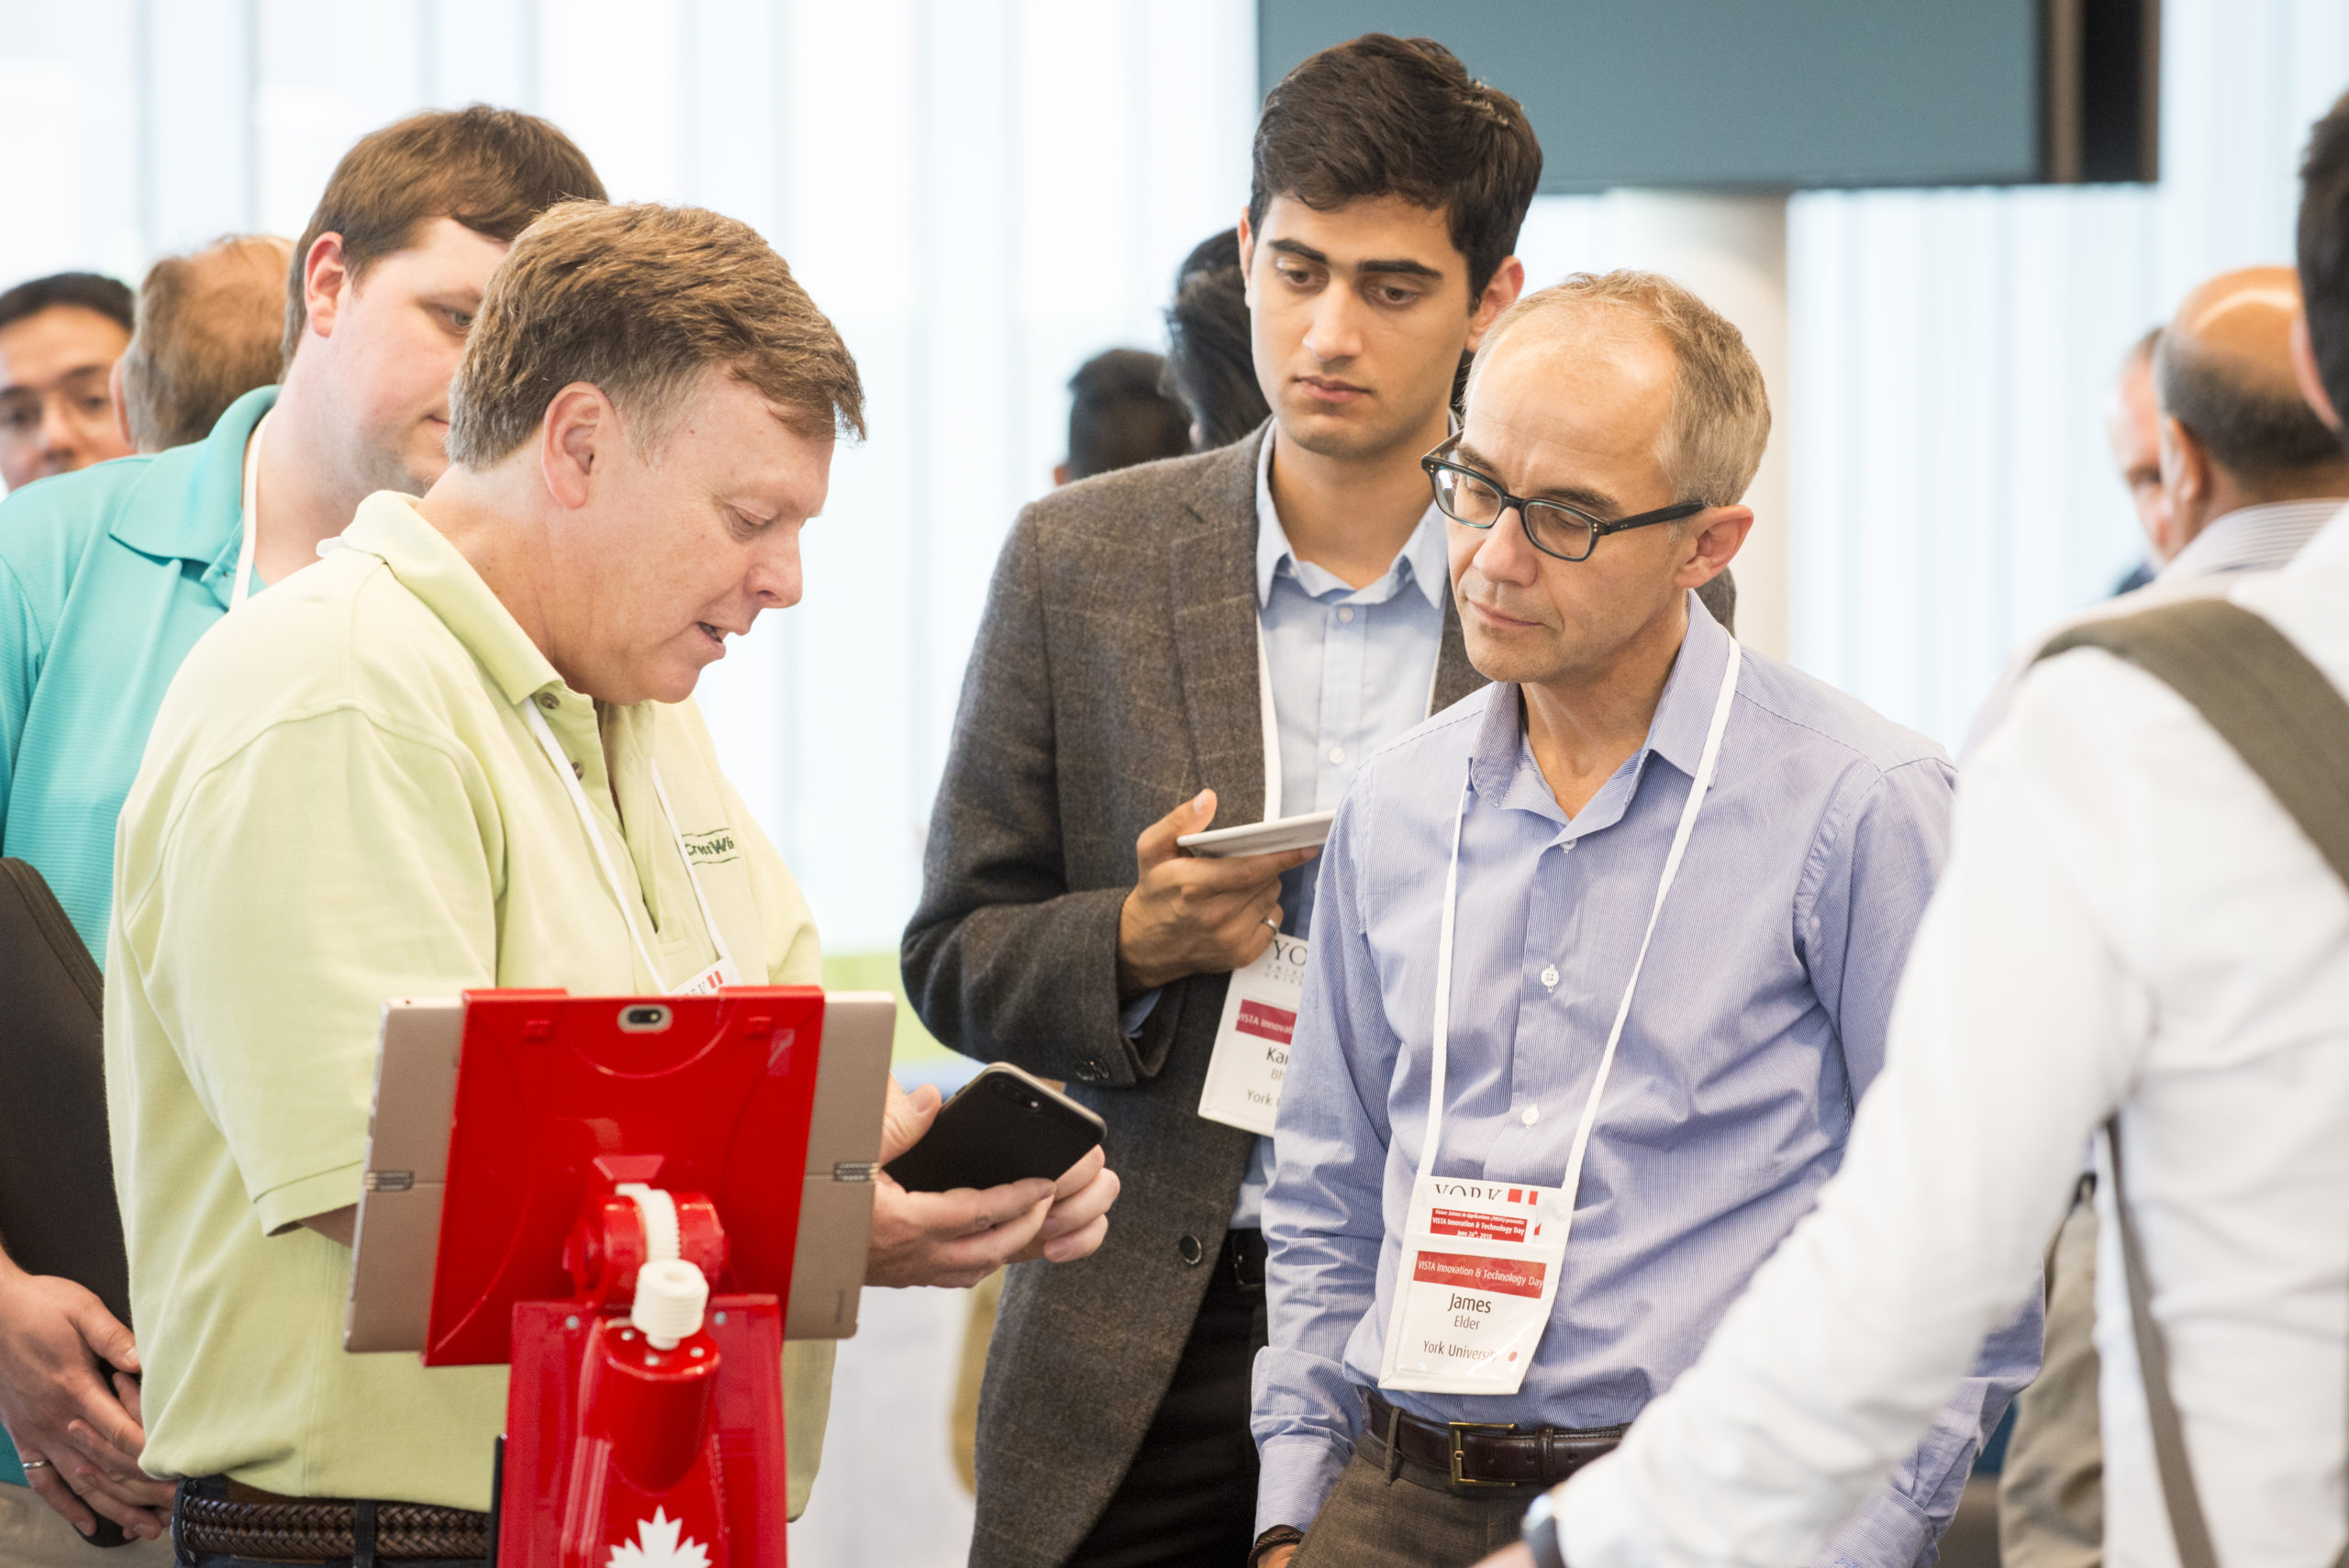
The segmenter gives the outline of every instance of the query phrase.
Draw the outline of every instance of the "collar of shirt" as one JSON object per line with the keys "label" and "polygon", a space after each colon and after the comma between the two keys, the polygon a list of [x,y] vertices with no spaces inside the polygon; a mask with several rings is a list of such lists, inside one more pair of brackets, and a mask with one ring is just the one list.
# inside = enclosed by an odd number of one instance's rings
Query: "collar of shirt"
{"label": "collar of shirt", "polygon": [[2343,509],[2343,498],[2334,497],[2271,503],[2240,508],[2214,519],[2154,576],[2158,583],[2232,572],[2274,570],[2288,563],[2328,521]]}
{"label": "collar of shirt", "polygon": [[120,507],[110,532],[117,541],[151,558],[206,562],[207,586],[217,578],[224,606],[227,594],[225,580],[233,571],[240,541],[244,453],[252,430],[274,405],[280,389],[273,384],[246,394],[224,411],[204,441],[184,506],[136,505]]}
{"label": "collar of shirt", "polygon": [[[1347,585],[1332,573],[1296,558],[1273,501],[1269,482],[1277,429],[1276,424],[1260,445],[1256,479],[1257,548],[1256,573],[1260,610],[1270,599],[1275,583],[1284,563],[1308,595],[1315,597]],[[1441,610],[1449,587],[1448,559],[1442,516],[1431,498],[1428,508],[1386,576],[1355,593],[1361,603],[1383,603],[1401,591],[1406,580],[1417,585],[1431,605]]]}
{"label": "collar of shirt", "polygon": [[548,686],[563,684],[559,673],[454,545],[417,510],[412,499],[389,491],[375,493],[362,501],[342,539],[346,548],[382,559],[403,585],[429,608],[482,663],[508,703],[519,704]]}
{"label": "collar of shirt", "polygon": [[1596,831],[1620,821],[1637,788],[1650,754],[1656,755],[1693,780],[1700,757],[1729,651],[1729,634],[1693,604],[1688,607],[1687,628],[1642,745],[1621,765],[1575,818],[1568,818],[1534,758],[1526,727],[1522,689],[1513,684],[1497,688],[1486,707],[1470,761],[1471,786],[1478,798],[1504,809],[1531,811],[1559,823],[1564,840]]}

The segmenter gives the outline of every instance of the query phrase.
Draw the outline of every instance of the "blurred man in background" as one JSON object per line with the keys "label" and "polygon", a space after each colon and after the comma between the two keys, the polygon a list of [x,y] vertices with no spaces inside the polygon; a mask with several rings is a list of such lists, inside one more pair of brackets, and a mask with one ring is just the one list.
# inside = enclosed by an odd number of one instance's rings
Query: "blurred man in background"
{"label": "blurred man in background", "polygon": [[114,402],[118,430],[139,451],[150,453],[202,440],[231,404],[254,388],[275,384],[283,369],[286,278],[293,252],[292,241],[273,235],[228,236],[190,255],[168,257],[151,266],[140,287],[132,339],[115,369]]}
{"label": "blurred man in background", "polygon": [[1228,445],[1253,433],[1271,414],[1253,365],[1245,275],[1241,265],[1238,229],[1224,230],[1196,246],[1178,271],[1174,297],[1165,316],[1169,343],[1165,380],[1189,410],[1191,449],[1199,452]]}
{"label": "blurred man in background", "polygon": [[2002,717],[2021,679],[2047,640],[2087,621],[2124,615],[2176,597],[2223,594],[2237,574],[2275,570],[2290,562],[2349,496],[2349,460],[2296,389],[2289,350],[2290,329],[2301,306],[2298,276],[2287,267],[2256,267],[2221,273],[2190,291],[2169,323],[2142,341],[2154,346],[2147,373],[2154,389],[2154,476],[2149,495],[2135,466],[2126,471],[2159,563],[2148,584],[2102,602],[2041,632],[2006,668],[1975,718],[1965,749],[1969,754]]}
{"label": "blurred man in background", "polygon": [[2161,486],[2159,416],[2153,375],[2153,356],[2162,330],[2155,327],[2135,341],[2122,359],[2106,410],[2106,439],[2115,469],[2128,490],[2150,557],[2130,571],[2113,588],[2114,594],[2128,593],[2149,583],[2161,564],[2176,550]]}
{"label": "blurred man in background", "polygon": [[88,272],[66,272],[29,281],[0,293],[0,484],[12,493],[35,480],[129,454],[134,448],[118,431],[109,390],[109,375],[129,340],[133,326],[133,298],[128,287],[114,279]]}
{"label": "blurred man in background", "polygon": [[1183,455],[1190,448],[1184,407],[1163,389],[1165,362],[1158,354],[1130,349],[1112,349],[1094,356],[1081,366],[1067,384],[1071,398],[1066,460],[1053,470],[1057,486],[1163,458]]}

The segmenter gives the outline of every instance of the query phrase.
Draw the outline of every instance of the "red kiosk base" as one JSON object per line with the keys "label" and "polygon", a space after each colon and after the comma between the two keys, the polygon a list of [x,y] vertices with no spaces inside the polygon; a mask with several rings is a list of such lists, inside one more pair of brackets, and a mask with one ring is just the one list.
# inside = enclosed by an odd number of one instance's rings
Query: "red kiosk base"
{"label": "red kiosk base", "polygon": [[545,992],[469,992],[425,1363],[512,1362],[492,1546],[495,1568],[785,1568],[787,1486],[782,1381],[783,1323],[824,1014],[821,992],[811,988],[737,988],[701,997],[586,998]]}

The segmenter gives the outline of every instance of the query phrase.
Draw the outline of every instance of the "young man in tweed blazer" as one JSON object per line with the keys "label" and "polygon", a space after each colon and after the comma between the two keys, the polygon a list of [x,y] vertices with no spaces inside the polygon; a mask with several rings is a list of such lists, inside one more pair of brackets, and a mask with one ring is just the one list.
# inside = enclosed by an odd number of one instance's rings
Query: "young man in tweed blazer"
{"label": "young man in tweed blazer", "polygon": [[[1249,1429],[1251,1363],[1265,1340],[1260,1207],[1270,1141],[1197,1114],[1230,971],[1255,961],[1277,931],[1308,936],[1311,851],[1209,862],[1176,852],[1181,833],[1332,807],[1368,753],[1483,683],[1465,658],[1421,455],[1447,438],[1455,371],[1524,283],[1512,247],[1539,178],[1541,152],[1521,110],[1432,42],[1370,35],[1305,61],[1266,100],[1242,236],[1257,371],[1274,417],[1237,445],[1070,485],[1026,509],[1003,552],[969,672],[926,856],[924,898],[903,943],[905,981],[925,1022],[957,1050],[1060,1078],[1109,1123],[1108,1144],[1126,1183],[1119,1224],[1093,1261],[1062,1271],[1015,1270],[1006,1290],[981,1406],[974,1568],[1241,1563],[1251,1552],[1256,1461]],[[1277,725],[1280,797],[1267,800],[1260,639]]]}

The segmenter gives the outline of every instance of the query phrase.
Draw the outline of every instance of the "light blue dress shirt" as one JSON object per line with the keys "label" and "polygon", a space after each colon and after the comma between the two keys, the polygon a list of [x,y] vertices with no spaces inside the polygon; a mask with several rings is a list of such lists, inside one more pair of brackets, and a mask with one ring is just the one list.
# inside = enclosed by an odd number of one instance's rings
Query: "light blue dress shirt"
{"label": "light blue dress shirt", "polygon": [[[1449,584],[1445,521],[1432,502],[1386,574],[1358,590],[1322,567],[1297,559],[1273,502],[1270,478],[1277,431],[1262,444],[1256,481],[1258,619],[1271,680],[1279,740],[1282,790],[1275,815],[1284,817],[1335,808],[1371,752],[1427,718],[1441,647]],[[1256,1227],[1270,1174],[1272,1140],[1260,1138],[1231,1219],[1233,1229]],[[1284,930],[1309,938],[1317,863],[1309,862],[1284,880]]]}
{"label": "light blue dress shirt", "polygon": [[[1446,1119],[1439,1175],[1556,1184],[1629,974],[1726,666],[1729,636],[1689,596],[1689,630],[1644,743],[1571,820],[1532,759],[1515,685],[1486,687],[1377,753],[1353,781],[1320,862],[1319,922],[1278,1119],[1276,1174],[1265,1203],[1271,1345],[1256,1363],[1253,1425],[1263,1457],[1257,1528],[1310,1521],[1348,1459],[1362,1417],[1359,1389],[1375,1385],[1426,1115],[1436,938],[1453,821],[1466,775],[1471,795],[1462,840]],[[1627,1422],[1691,1364],[1729,1305],[1838,1167],[1855,1102],[1882,1066],[1889,1011],[1907,951],[1945,856],[1954,772],[1939,748],[1783,664],[1747,651],[1711,790],[1661,917],[1586,1156],[1570,1245],[1549,1327],[1515,1397],[1394,1392],[1394,1403],[1422,1418],[1593,1429]],[[1908,1568],[1953,1514],[1979,1440],[2037,1367],[2037,1301],[1987,1348],[1982,1364],[1889,1490],[1848,1525],[1827,1561]]]}

